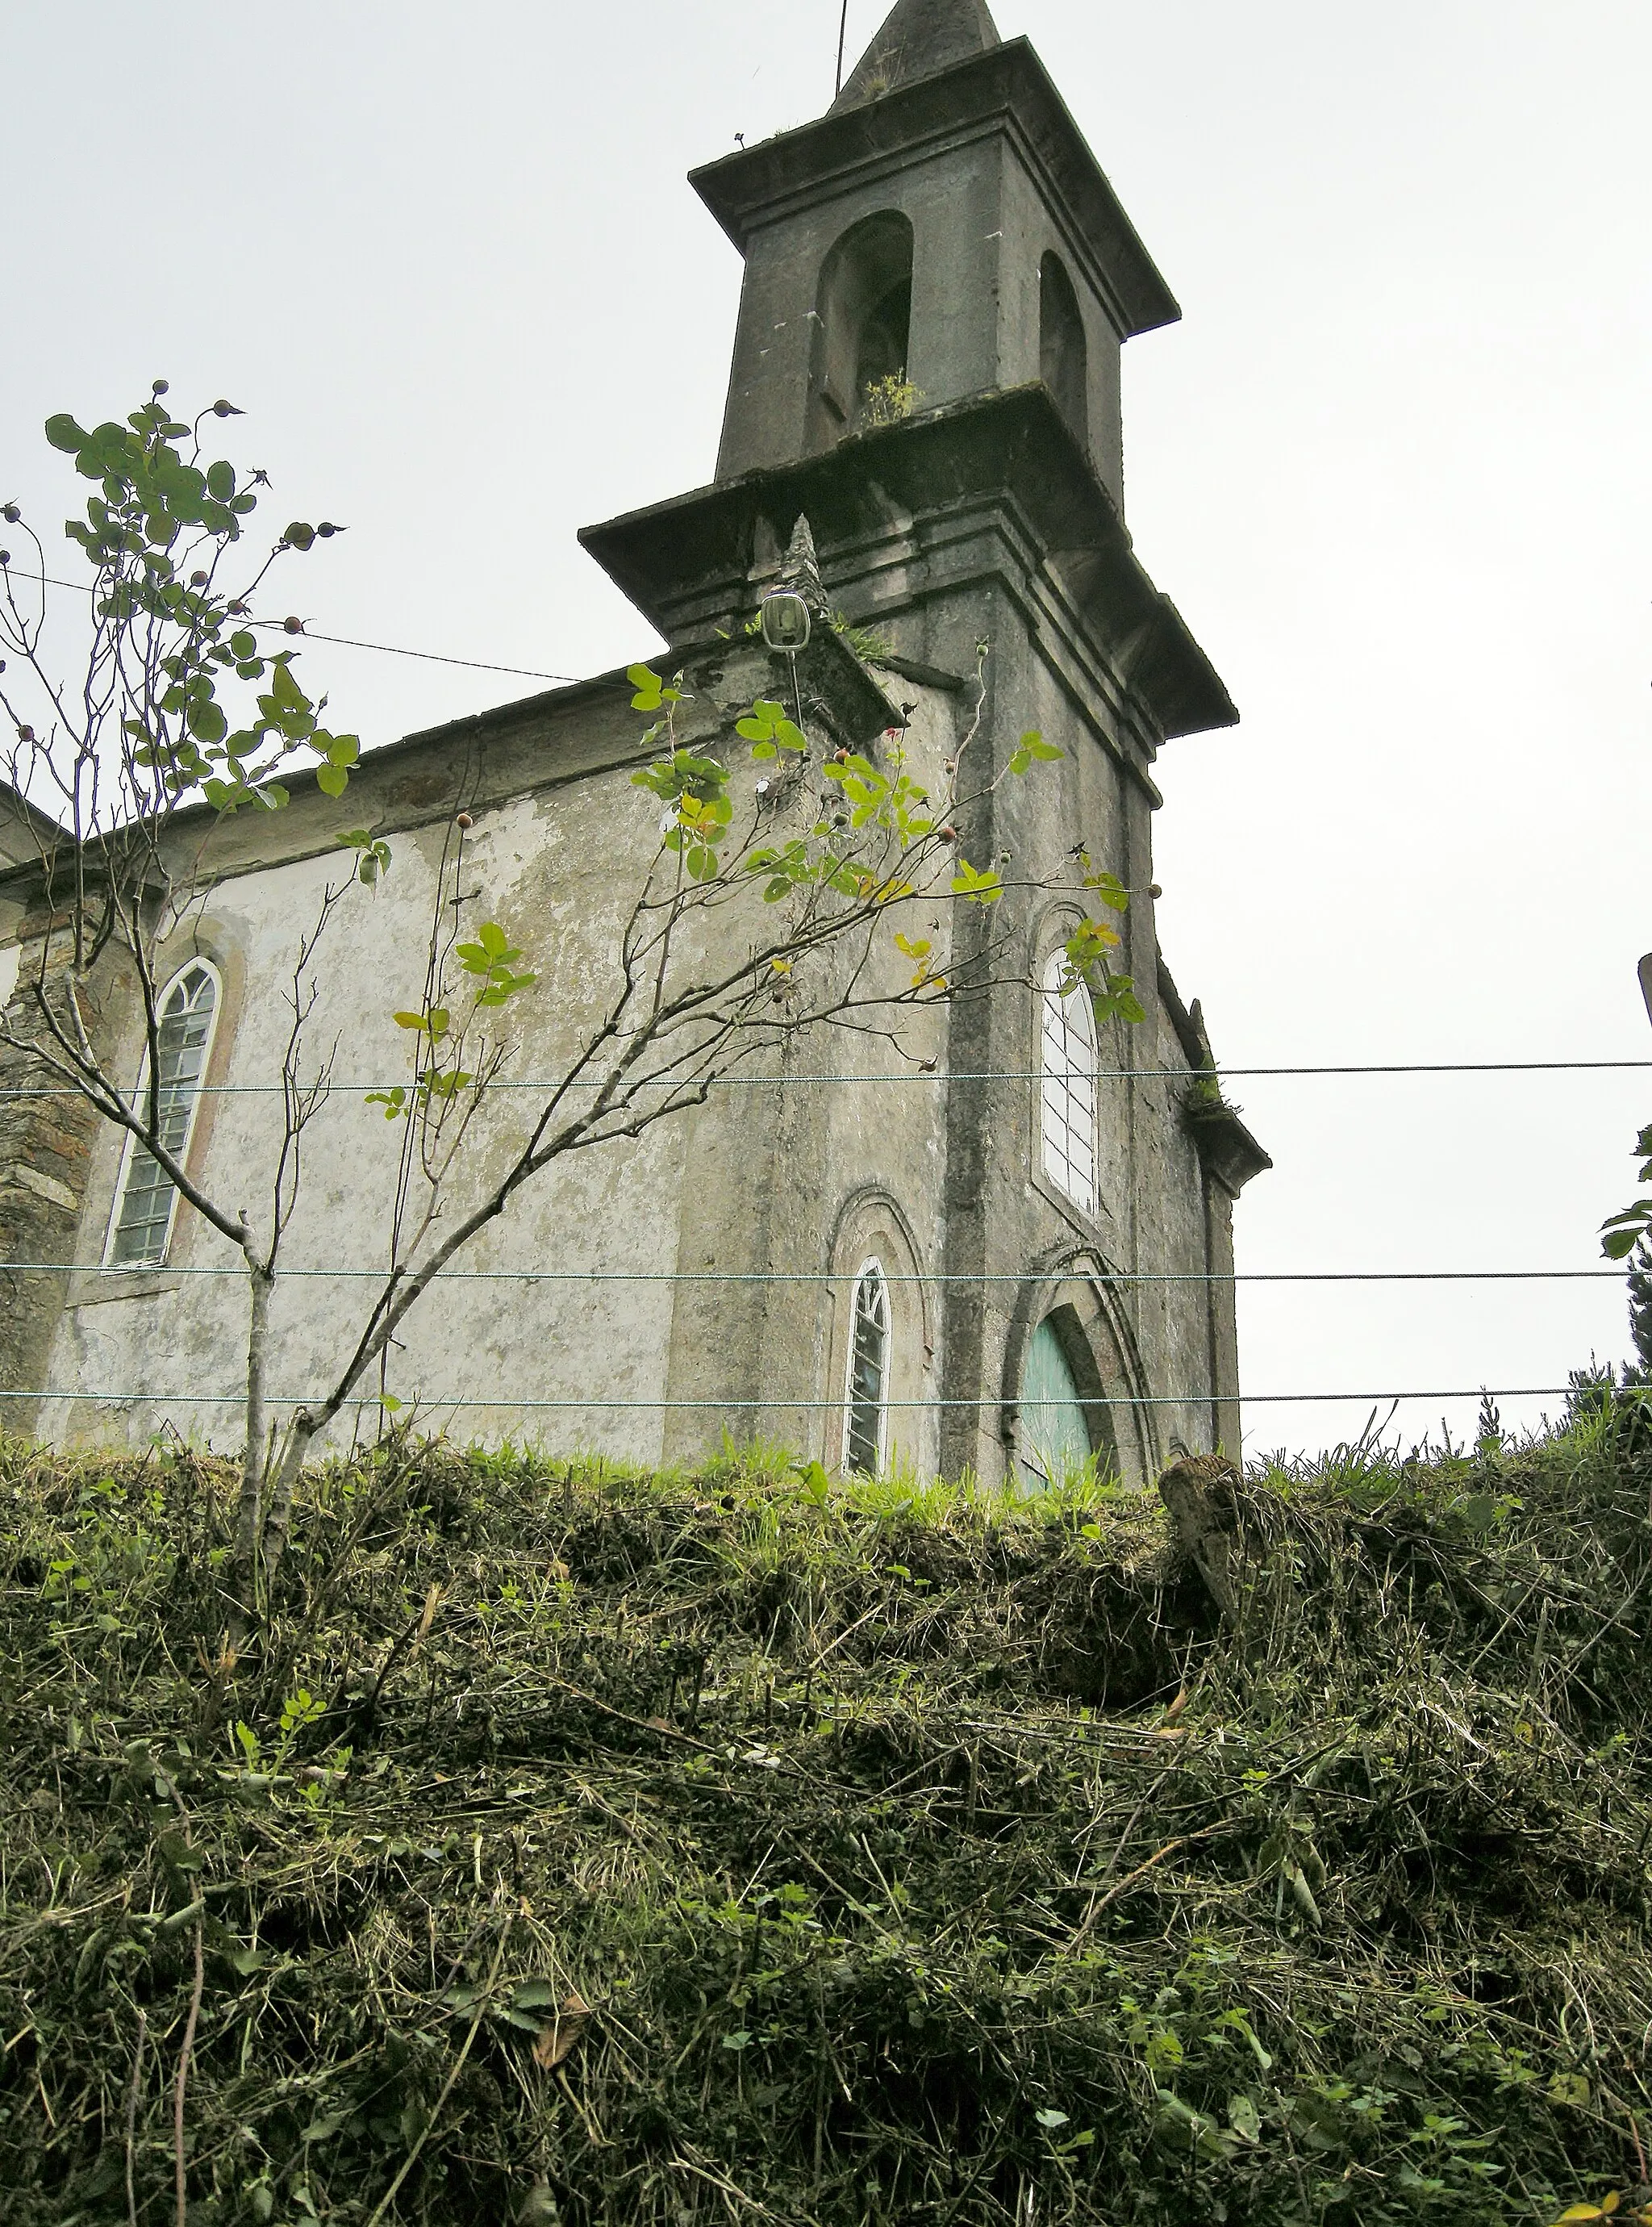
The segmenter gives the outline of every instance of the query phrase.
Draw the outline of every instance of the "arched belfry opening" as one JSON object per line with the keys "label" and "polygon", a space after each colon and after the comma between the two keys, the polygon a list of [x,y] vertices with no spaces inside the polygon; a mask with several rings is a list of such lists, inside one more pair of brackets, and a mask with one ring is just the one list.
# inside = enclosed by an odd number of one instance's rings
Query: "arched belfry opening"
{"label": "arched belfry opening", "polygon": [[1081,446],[1088,447],[1087,344],[1082,318],[1074,286],[1060,258],[1052,252],[1045,252],[1040,268],[1040,375],[1069,428]]}
{"label": "arched belfry opening", "polygon": [[884,381],[904,380],[907,369],[913,269],[913,230],[909,220],[898,211],[883,211],[862,220],[839,239],[824,260],[817,297],[805,437],[807,453],[826,451],[863,421],[869,395]]}

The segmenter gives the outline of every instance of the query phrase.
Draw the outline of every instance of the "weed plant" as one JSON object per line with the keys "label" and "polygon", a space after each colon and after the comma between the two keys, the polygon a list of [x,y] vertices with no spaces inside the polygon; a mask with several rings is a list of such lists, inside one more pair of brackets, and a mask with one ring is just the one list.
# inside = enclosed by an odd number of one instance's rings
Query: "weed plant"
{"label": "weed plant", "polygon": [[903,1481],[838,1485],[769,1450],[673,1477],[421,1443],[407,1432],[309,1477],[270,1628],[238,1662],[224,1645],[228,1468],[176,1446],[129,1458],[0,1445],[0,2208],[10,2227],[175,2221],[214,2222],[803,2223],[988,2227],[1171,2222],[1301,2227],[1553,2221],[1569,2205],[1637,2198],[1646,2175],[1652,1464],[1636,1408],[1610,1396],[1545,1440],[1398,1458],[1362,1441],[1320,1462],[1260,1464],[1245,1485],[1237,1623],[1221,1625],[1156,1500],[1079,1479],[1043,1502]]}

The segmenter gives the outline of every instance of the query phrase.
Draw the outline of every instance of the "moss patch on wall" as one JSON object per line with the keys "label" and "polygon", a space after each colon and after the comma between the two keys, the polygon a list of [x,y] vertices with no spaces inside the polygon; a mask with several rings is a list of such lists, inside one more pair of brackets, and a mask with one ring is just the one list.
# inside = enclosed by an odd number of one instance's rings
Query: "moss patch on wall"
{"label": "moss patch on wall", "polygon": [[1547,1441],[1403,1463],[1365,1448],[1247,1481],[1236,1624],[1221,1625],[1153,1496],[1094,1491],[1018,1505],[960,1488],[835,1484],[763,1454],[671,1477],[423,1445],[405,1434],[312,1477],[268,1641],[230,1662],[220,1591],[230,1471],[178,1447],[116,1460],[0,1446],[0,2181],[16,2227],[175,2217],[175,2093],[193,1998],[182,2144],[189,2221],[981,2223],[1534,2223],[1644,2180],[1649,2108],[1649,1455],[1635,1409],[1608,1402]]}

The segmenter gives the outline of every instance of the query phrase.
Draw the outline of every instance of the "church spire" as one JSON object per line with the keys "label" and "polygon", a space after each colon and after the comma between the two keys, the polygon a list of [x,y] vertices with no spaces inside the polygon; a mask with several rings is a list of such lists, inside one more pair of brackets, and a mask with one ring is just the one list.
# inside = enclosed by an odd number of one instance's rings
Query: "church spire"
{"label": "church spire", "polygon": [[985,0],[898,0],[834,101],[832,113],[871,101],[902,85],[931,75],[1000,44],[1000,39]]}

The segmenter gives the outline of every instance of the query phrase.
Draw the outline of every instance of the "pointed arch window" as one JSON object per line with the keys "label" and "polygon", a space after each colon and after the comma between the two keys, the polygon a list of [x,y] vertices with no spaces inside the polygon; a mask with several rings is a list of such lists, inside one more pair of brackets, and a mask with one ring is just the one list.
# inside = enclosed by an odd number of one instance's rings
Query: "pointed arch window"
{"label": "pointed arch window", "polygon": [[1093,1214],[1096,1205],[1096,1049],[1094,1013],[1088,988],[1081,979],[1064,986],[1069,971],[1063,954],[1057,950],[1046,963],[1042,994],[1042,1053],[1041,1120],[1043,1169],[1049,1179],[1078,1206]]}
{"label": "pointed arch window", "polygon": [[844,1469],[873,1477],[882,1473],[885,1459],[891,1330],[888,1282],[881,1263],[875,1257],[862,1263],[852,1286],[845,1412]]}
{"label": "pointed arch window", "polygon": [[[159,1141],[175,1159],[186,1155],[195,1120],[201,1082],[210,1048],[220,997],[215,969],[198,960],[182,970],[163,990],[157,1006]],[[123,1267],[160,1266],[165,1260],[176,1208],[177,1190],[155,1158],[129,1135],[105,1255],[105,1266]],[[147,1057],[132,1102],[135,1111],[149,1091],[150,1075]]]}

